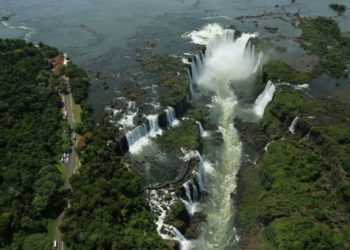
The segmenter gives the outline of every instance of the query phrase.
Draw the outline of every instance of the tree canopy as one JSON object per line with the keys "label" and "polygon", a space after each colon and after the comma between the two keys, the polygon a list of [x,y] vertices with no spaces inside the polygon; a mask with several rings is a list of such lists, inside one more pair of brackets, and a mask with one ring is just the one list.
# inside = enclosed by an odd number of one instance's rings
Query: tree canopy
{"label": "tree canopy", "polygon": [[61,110],[62,104],[58,92],[58,79],[51,73],[51,65],[48,57],[57,55],[57,50],[44,45],[37,47],[20,40],[0,40],[0,159],[0,249],[48,249],[47,224],[48,218],[56,218],[64,206],[64,196],[63,181],[57,167],[58,160],[62,147],[62,117]]}

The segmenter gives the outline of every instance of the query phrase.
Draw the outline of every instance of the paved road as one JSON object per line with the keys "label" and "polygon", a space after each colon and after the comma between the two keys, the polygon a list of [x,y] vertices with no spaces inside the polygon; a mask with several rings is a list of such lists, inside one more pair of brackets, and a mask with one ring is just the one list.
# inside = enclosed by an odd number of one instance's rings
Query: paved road
{"label": "paved road", "polygon": [[63,99],[65,110],[67,111],[68,117],[67,115],[67,120],[71,128],[74,128],[73,116],[73,112],[72,97],[70,93],[69,94],[63,95]]}
{"label": "paved road", "polygon": [[[63,97],[64,107],[67,112],[67,120],[69,124],[71,129],[73,130],[74,128],[73,114],[72,95],[70,94],[66,94],[68,95],[63,95]],[[73,149],[69,157],[69,161],[65,165],[68,175],[68,179],[75,173],[77,165],[77,155],[75,151]],[[73,137],[71,134],[71,138],[73,141]]]}
{"label": "paved road", "polygon": [[[61,232],[59,231],[58,226],[57,226],[55,235],[55,239],[57,243],[57,245],[56,249],[58,250],[62,250],[64,249],[64,245],[61,237]],[[63,217],[64,213],[60,213],[62,214],[59,216],[57,225],[59,225],[61,224]]]}
{"label": "paved road", "polygon": [[[70,185],[69,180],[74,173],[75,173],[77,165],[78,165],[78,159],[77,154],[74,150],[74,147],[73,149],[69,156],[68,161],[68,162],[64,164],[67,173],[68,183],[67,189],[71,189]],[[66,95],[62,95],[62,99],[64,104],[64,108],[67,112],[67,120],[72,131],[74,129],[73,114],[72,97],[70,93]],[[56,249],[59,250],[64,250],[64,244],[63,244],[61,232],[59,230],[59,226],[61,223],[63,218],[64,212],[61,212],[63,213],[59,216],[56,231],[55,238],[57,246]],[[73,141],[73,137],[71,134],[71,138]]]}

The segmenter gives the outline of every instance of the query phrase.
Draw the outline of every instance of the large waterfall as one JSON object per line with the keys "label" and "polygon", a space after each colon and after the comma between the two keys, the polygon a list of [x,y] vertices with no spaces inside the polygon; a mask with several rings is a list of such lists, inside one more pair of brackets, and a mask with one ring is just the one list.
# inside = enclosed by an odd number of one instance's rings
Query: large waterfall
{"label": "large waterfall", "polygon": [[[206,190],[207,196],[202,205],[207,216],[207,220],[202,223],[199,238],[186,246],[192,249],[232,249],[236,247],[238,238],[234,226],[234,210],[231,195],[236,190],[236,175],[240,166],[241,152],[241,143],[233,123],[237,101],[231,83],[239,80],[241,82],[254,76],[261,66],[262,54],[256,54],[249,42],[250,38],[256,37],[256,34],[247,34],[243,33],[237,38],[233,30],[223,29],[219,24],[210,24],[197,31],[185,34],[184,37],[190,38],[194,43],[206,45],[206,55],[200,54],[192,60],[191,77],[191,83],[201,88],[216,92],[211,104],[213,117],[217,117],[217,125],[223,137],[223,145],[213,145],[209,148],[205,158],[214,163],[209,167],[201,160],[200,168],[197,175],[197,180],[200,188]],[[191,195],[189,187],[190,183],[184,184],[189,209],[193,209],[195,202]]]}

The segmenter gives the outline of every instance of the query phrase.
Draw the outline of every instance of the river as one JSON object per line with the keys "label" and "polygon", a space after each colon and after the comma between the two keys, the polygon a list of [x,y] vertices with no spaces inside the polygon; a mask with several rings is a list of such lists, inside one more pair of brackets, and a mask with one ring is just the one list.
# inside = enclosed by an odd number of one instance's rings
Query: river
{"label": "river", "polygon": [[[236,175],[239,168],[241,156],[241,143],[233,122],[240,107],[235,90],[240,84],[251,83],[258,72],[262,61],[262,55],[249,46],[249,38],[255,37],[257,31],[263,37],[271,36],[264,31],[264,25],[277,26],[286,37],[287,52],[279,57],[292,65],[298,66],[298,61],[290,59],[289,54],[294,53],[306,54],[291,38],[299,35],[300,31],[279,18],[267,18],[256,23],[255,19],[242,21],[234,18],[241,16],[251,16],[269,13],[285,15],[288,11],[306,16],[315,15],[335,16],[327,6],[329,1],[286,1],[268,0],[264,1],[254,0],[216,0],[147,0],[47,0],[1,0],[0,5],[0,16],[10,16],[9,20],[3,20],[0,25],[0,36],[10,38],[22,38],[35,43],[40,41],[57,47],[71,56],[73,61],[89,71],[92,82],[90,92],[89,103],[97,116],[104,110],[108,99],[120,97],[120,87],[122,82],[140,73],[140,68],[135,58],[148,41],[155,44],[154,53],[169,55],[195,51],[198,44],[206,45],[207,50],[196,80],[198,94],[210,91],[215,93],[210,104],[210,118],[222,135],[223,141],[218,145],[211,145],[203,153],[203,174],[200,185],[207,197],[199,204],[197,209],[205,211],[208,219],[201,225],[198,239],[190,241],[185,239],[175,228],[167,228],[173,231],[172,238],[179,240],[183,249],[236,249],[239,238],[233,226],[234,208],[231,197],[236,188]],[[344,91],[350,93],[348,82],[341,82],[336,90],[318,84],[314,91],[334,93],[341,97],[348,98]],[[347,12],[344,16],[335,17],[343,31],[350,31],[350,18]],[[148,151],[159,158],[155,160],[164,164],[172,157],[157,153],[157,145],[150,146]],[[94,78],[97,71],[104,71],[109,89],[102,88],[99,81]],[[235,41],[233,31],[224,28],[228,26],[232,26],[245,32]],[[157,176],[151,176],[149,180],[154,181],[168,171],[165,166]],[[157,221],[159,234],[163,225],[164,211]],[[146,161],[145,157],[134,156],[134,160]],[[330,80],[321,78],[316,81],[324,82]],[[129,141],[136,139],[130,135]],[[347,0],[337,1],[346,4]]]}

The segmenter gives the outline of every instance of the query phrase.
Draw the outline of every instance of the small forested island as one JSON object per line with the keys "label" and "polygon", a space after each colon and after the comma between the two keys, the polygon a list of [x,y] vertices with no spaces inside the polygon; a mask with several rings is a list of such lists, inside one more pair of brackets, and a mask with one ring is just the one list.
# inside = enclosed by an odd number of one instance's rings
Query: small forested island
{"label": "small forested island", "polygon": [[[338,91],[335,96],[311,90],[310,85],[324,84],[329,89],[349,84],[350,56],[350,37],[348,32],[342,32],[336,20],[346,14],[347,6],[334,3],[325,6],[333,17],[300,15],[300,10],[291,14],[283,6],[275,5],[276,13],[267,11],[232,18],[227,16],[209,16],[200,20],[207,22],[200,28],[182,33],[181,38],[192,46],[184,46],[188,51],[164,50],[157,50],[157,38],[141,42],[133,36],[129,45],[137,44],[132,65],[138,70],[119,73],[88,69],[60,50],[40,42],[36,44],[19,39],[0,39],[0,249],[18,250],[65,249],[71,250],[88,249],[202,250],[217,249],[292,249],[333,250],[350,249],[350,99]],[[78,28],[98,39],[96,43],[89,41],[89,46],[96,46],[105,38],[82,23]],[[93,92],[104,93],[102,109],[94,107]],[[7,27],[34,30],[21,26],[11,26],[8,12],[0,20]],[[258,27],[262,37],[251,31]],[[123,60],[131,56],[122,54]]]}

